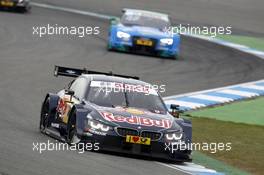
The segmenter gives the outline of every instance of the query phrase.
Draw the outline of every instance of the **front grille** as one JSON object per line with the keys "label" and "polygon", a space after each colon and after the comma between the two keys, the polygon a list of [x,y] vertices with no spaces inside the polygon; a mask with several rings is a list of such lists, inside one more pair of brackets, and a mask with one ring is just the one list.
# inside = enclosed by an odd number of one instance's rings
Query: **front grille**
{"label": "front grille", "polygon": [[116,131],[120,136],[122,136],[126,137],[127,135],[138,136],[139,135],[137,130],[126,128],[117,128]]}
{"label": "front grille", "polygon": [[[134,36],[132,40],[133,40],[133,49],[135,52],[144,53],[151,53],[155,52],[156,44],[157,44],[157,40],[152,38],[144,38],[136,36]],[[153,45],[152,46],[148,46],[138,45],[137,46],[136,41],[139,39],[149,40],[152,41]]]}
{"label": "front grille", "polygon": [[155,140],[159,140],[161,137],[161,133],[157,132],[147,131],[142,131],[141,133],[141,137],[145,137],[152,138],[150,139],[154,141]]}
{"label": "front grille", "polygon": [[126,128],[118,127],[116,129],[117,134],[121,136],[126,137],[127,135],[138,136],[144,137],[151,138],[152,141],[156,141],[160,139],[162,135],[160,132],[146,131],[141,131],[141,132],[135,129]]}

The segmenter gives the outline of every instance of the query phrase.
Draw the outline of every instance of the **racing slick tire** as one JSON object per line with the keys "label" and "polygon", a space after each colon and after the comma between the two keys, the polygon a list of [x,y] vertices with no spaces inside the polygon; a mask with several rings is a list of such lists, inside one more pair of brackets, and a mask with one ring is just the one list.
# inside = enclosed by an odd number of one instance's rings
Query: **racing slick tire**
{"label": "racing slick tire", "polygon": [[75,112],[73,112],[68,121],[67,127],[67,131],[66,142],[70,145],[76,144],[80,143],[81,139],[78,137],[76,127],[76,116]]}
{"label": "racing slick tire", "polygon": [[78,137],[76,127],[74,127],[71,131],[70,133],[69,131],[68,139],[69,137],[68,144],[71,145],[80,143],[81,139]]}
{"label": "racing slick tire", "polygon": [[22,8],[18,8],[17,11],[21,13],[30,13],[30,9],[32,8],[29,7],[20,7]]}
{"label": "racing slick tire", "polygon": [[175,55],[171,57],[171,59],[176,60],[180,59],[179,58],[179,56],[180,55],[176,54]]}
{"label": "racing slick tire", "polygon": [[114,51],[114,49],[111,45],[111,44],[108,43],[107,46],[107,50],[110,51]]}
{"label": "racing slick tire", "polygon": [[39,128],[40,132],[44,133],[46,128],[50,125],[49,116],[50,116],[50,112],[49,108],[50,98],[48,97],[44,102],[41,109],[40,119]]}

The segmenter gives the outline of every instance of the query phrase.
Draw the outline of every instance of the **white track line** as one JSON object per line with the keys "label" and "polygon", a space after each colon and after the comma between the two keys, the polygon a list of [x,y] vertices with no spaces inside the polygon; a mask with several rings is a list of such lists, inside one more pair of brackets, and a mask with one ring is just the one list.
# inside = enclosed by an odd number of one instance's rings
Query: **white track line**
{"label": "white track line", "polygon": [[188,102],[177,100],[166,100],[165,103],[168,104],[178,104],[178,105],[190,108],[196,108],[205,107],[206,105],[198,103]]}
{"label": "white track line", "polygon": [[264,82],[264,79],[256,81],[255,81],[244,83],[228,86],[217,88],[211,89],[200,91],[193,92],[189,93],[180,94],[178,95],[170,96],[163,98],[166,100],[174,99],[180,97],[189,96],[196,95],[209,92],[218,91],[226,89],[240,86],[245,86],[246,88],[246,86],[258,83],[260,83]]}
{"label": "white track line", "polygon": [[193,172],[208,173],[216,173],[216,171],[211,169],[208,169],[202,166],[200,167],[193,166],[177,165],[173,165],[171,166],[176,167],[182,170],[184,170],[188,172]]}
{"label": "white track line", "polygon": [[249,85],[245,86],[241,86],[243,87],[251,89],[262,90],[264,90],[264,86],[252,85]]}
{"label": "white track line", "polygon": [[189,172],[177,167],[173,166],[172,165],[159,162],[155,162],[155,163],[168,167],[182,172],[188,174],[192,175],[194,173]]}
{"label": "white track line", "polygon": [[221,93],[228,94],[237,95],[245,97],[251,97],[259,95],[258,94],[250,92],[241,91],[237,90],[227,89],[225,90],[217,91]]}
{"label": "white track line", "polygon": [[107,15],[91,12],[80,10],[70,8],[55,6],[47,4],[38,3],[34,2],[32,2],[30,3],[34,6],[50,9],[62,11],[67,12],[78,14],[89,16],[95,17],[103,19],[107,19],[108,20],[114,17],[114,16]]}
{"label": "white track line", "polygon": [[212,101],[219,102],[223,103],[226,102],[232,101],[234,99],[228,98],[215,96],[202,94],[200,94],[198,95],[190,96],[191,98],[195,98],[200,99]]}

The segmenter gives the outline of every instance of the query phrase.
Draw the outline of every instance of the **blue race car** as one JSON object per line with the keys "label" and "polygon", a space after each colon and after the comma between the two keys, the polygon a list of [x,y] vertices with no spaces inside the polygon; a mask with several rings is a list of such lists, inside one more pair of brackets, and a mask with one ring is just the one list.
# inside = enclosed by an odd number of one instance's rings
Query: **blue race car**
{"label": "blue race car", "polygon": [[177,58],[179,54],[180,36],[179,34],[171,34],[171,32],[168,32],[171,25],[169,18],[167,14],[141,10],[131,9],[123,9],[123,15],[120,19],[115,18],[111,19],[111,24],[109,32],[108,50],[113,50],[129,52],[154,55],[164,57]]}

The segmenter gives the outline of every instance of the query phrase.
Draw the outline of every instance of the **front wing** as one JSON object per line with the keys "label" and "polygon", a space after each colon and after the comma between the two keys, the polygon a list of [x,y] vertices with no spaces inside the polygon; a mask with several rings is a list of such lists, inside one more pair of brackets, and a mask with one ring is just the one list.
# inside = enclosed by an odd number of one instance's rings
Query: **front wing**
{"label": "front wing", "polygon": [[159,159],[163,159],[173,161],[186,162],[191,161],[191,150],[186,149],[181,151],[179,150],[172,152],[172,150],[166,149],[166,146],[164,140],[162,139],[158,141],[151,141],[150,145],[141,144],[129,143],[126,141],[126,137],[124,137],[114,134],[102,135],[98,132],[97,134],[89,132],[84,135],[79,136],[81,137],[82,142],[87,143],[98,143],[100,152],[101,151],[108,151],[128,154],[141,156],[144,157],[150,157]]}

